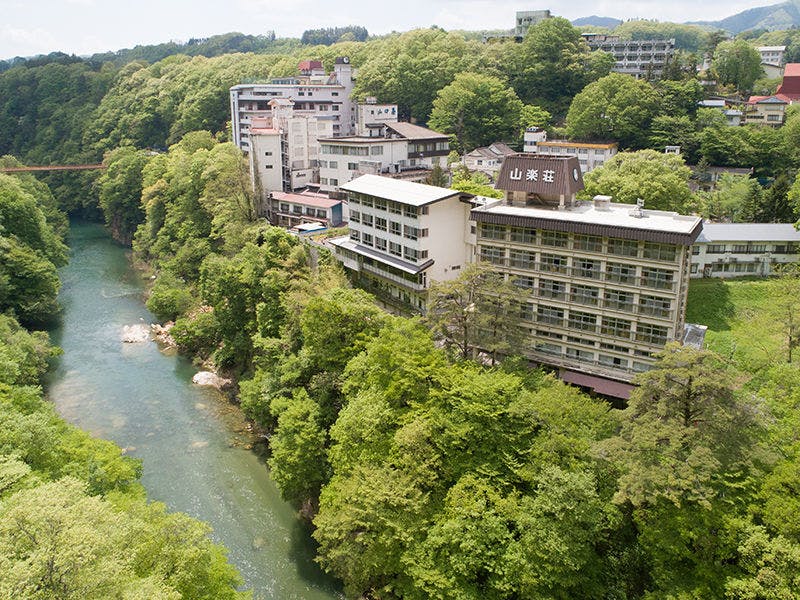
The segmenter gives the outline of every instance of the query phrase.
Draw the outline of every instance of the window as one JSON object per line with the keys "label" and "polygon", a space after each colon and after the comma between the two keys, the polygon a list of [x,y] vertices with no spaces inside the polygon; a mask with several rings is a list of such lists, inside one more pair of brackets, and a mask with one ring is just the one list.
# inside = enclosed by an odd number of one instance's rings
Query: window
{"label": "window", "polygon": [[391,221],[389,223],[389,232],[392,234],[397,235],[401,235],[401,225],[399,222]]}
{"label": "window", "polygon": [[520,228],[511,228],[510,233],[510,238],[512,242],[523,243],[531,243],[531,244],[536,242],[536,229]]}
{"label": "window", "polygon": [[561,355],[562,351],[562,347],[559,345],[548,343],[537,343],[534,349],[539,352],[552,355]]}
{"label": "window", "polygon": [[566,284],[562,282],[545,279],[540,279],[539,284],[539,296],[543,298],[565,299]]}
{"label": "window", "polygon": [[385,211],[387,206],[387,201],[383,199],[375,198],[374,203],[374,207],[378,210]]}
{"label": "window", "polygon": [[546,272],[551,272],[566,273],[567,269],[567,259],[563,256],[547,254],[541,254],[541,271]]}
{"label": "window", "polygon": [[280,203],[280,211],[285,212],[289,212],[290,208],[290,205],[287,203]]}
{"label": "window", "polygon": [[507,228],[502,225],[495,225],[482,223],[480,227],[480,236],[486,239],[505,240]]}
{"label": "window", "polygon": [[748,245],[746,244],[735,244],[733,247],[733,253],[740,253],[740,254],[749,252],[748,251]]}
{"label": "window", "polygon": [[417,261],[419,257],[419,254],[417,250],[408,247],[404,247],[404,258],[413,261]]}
{"label": "window", "polygon": [[372,146],[370,149],[370,154],[373,156],[382,155],[383,153],[383,146]]}
{"label": "window", "polygon": [[387,247],[387,243],[385,239],[379,237],[375,237],[375,248],[382,251],[386,251]]}
{"label": "window", "polygon": [[598,361],[601,365],[615,367],[624,368],[628,368],[629,361],[620,357],[610,356],[612,355],[599,354]]}
{"label": "window", "polygon": [[725,252],[725,244],[709,244],[706,249],[706,254],[721,254]]}
{"label": "window", "polygon": [[636,267],[632,265],[628,265],[619,263],[613,263],[609,262],[606,267],[606,280],[613,282],[616,282],[628,284],[635,284]]}
{"label": "window", "polygon": [[614,238],[608,238],[608,253],[623,256],[627,256],[636,257],[638,254],[638,250],[639,242],[632,240],[626,240]]}
{"label": "window", "polygon": [[764,244],[750,244],[748,249],[750,253],[763,253],[767,251],[767,246]]}
{"label": "window", "polygon": [[365,245],[372,246],[373,244],[373,237],[371,234],[365,233],[362,236],[362,243]]}
{"label": "window", "polygon": [[382,231],[386,231],[387,229],[387,220],[384,218],[379,217],[375,217],[374,226],[377,229]]}
{"label": "window", "polygon": [[598,304],[599,292],[599,288],[581,285],[572,285],[570,300],[577,303],[596,306]]}
{"label": "window", "polygon": [[331,178],[329,181],[331,186],[338,186],[338,178]]}
{"label": "window", "polygon": [[646,287],[661,289],[671,289],[673,285],[673,272],[668,270],[649,268],[642,268],[642,275],[641,284]]}
{"label": "window", "polygon": [[348,162],[347,166],[348,170],[355,171],[359,170],[358,169],[358,163],[350,162]]}
{"label": "window", "polygon": [[505,251],[503,248],[492,246],[480,246],[480,257],[482,261],[489,262],[493,264],[502,265],[505,263]]}
{"label": "window", "polygon": [[589,362],[594,362],[594,353],[589,351],[567,347],[565,353],[567,357],[582,361]]}
{"label": "window", "polygon": [[388,209],[389,213],[398,215],[402,213],[402,206],[398,203],[389,201],[387,204],[388,204]]}
{"label": "window", "polygon": [[357,242],[360,240],[360,234],[359,232],[355,230],[351,230],[350,233],[350,239]]}
{"label": "window", "polygon": [[669,299],[654,296],[642,295],[640,298],[640,314],[668,318],[671,314],[671,303]]}
{"label": "window", "polygon": [[537,310],[537,322],[560,326],[563,326],[564,310],[561,309],[543,306],[539,306]]}
{"label": "window", "polygon": [[529,321],[534,321],[534,316],[533,305],[529,303],[519,303],[519,315],[522,320]]}
{"label": "window", "polygon": [[351,211],[350,214],[350,221],[352,222],[359,223],[360,221],[360,212],[358,211]]}
{"label": "window", "polygon": [[363,224],[368,226],[372,226],[373,222],[373,216],[370,214],[363,213],[365,214],[362,214],[362,222]]}
{"label": "window", "polygon": [[574,261],[573,275],[586,278],[599,279],[601,275],[600,262],[596,260],[585,259],[581,258],[576,258]]}
{"label": "window", "polygon": [[534,278],[530,276],[519,276],[512,279],[513,284],[520,288],[524,290],[529,290],[533,289],[534,285]]}
{"label": "window", "polygon": [[404,237],[413,240],[418,240],[418,232],[419,232],[418,228],[412,226],[404,225],[403,229],[404,231]]}
{"label": "window", "polygon": [[337,169],[338,167],[338,161],[329,161],[329,167],[332,169]]}
{"label": "window", "polygon": [[568,321],[568,325],[570,328],[588,331],[596,331],[597,316],[594,314],[571,310]]}
{"label": "window", "polygon": [[603,307],[617,310],[621,310],[630,312],[633,308],[633,293],[614,290],[605,290]]}
{"label": "window", "polygon": [[617,318],[604,316],[602,320],[601,333],[615,337],[630,339],[631,330],[631,321]]}
{"label": "window", "polygon": [[567,234],[563,232],[547,231],[541,231],[541,244],[545,245],[561,247],[566,247],[568,238]]}
{"label": "window", "polygon": [[636,339],[637,341],[661,346],[667,343],[667,327],[642,323],[637,324]]}
{"label": "window", "polygon": [[266,166],[265,164],[265,169],[273,169],[273,165],[269,164],[267,164]]}
{"label": "window", "polygon": [[676,246],[671,244],[665,244],[646,242],[644,244],[643,257],[647,259],[663,261],[674,262],[676,258]]}
{"label": "window", "polygon": [[533,268],[535,261],[535,252],[515,250],[511,249],[510,252],[510,257],[509,264],[511,267],[525,269]]}
{"label": "window", "polygon": [[270,151],[266,151],[264,154],[266,155],[264,156],[271,156],[274,154]]}
{"label": "window", "polygon": [[393,242],[389,242],[389,250],[390,254],[397,256],[401,256],[402,252],[402,247],[400,244]]}
{"label": "window", "polygon": [[416,218],[418,213],[417,207],[405,205],[404,207],[403,205],[403,212],[404,216],[411,218]]}
{"label": "window", "polygon": [[573,238],[573,249],[577,250],[593,252],[600,252],[602,249],[602,239],[598,236],[575,234]]}

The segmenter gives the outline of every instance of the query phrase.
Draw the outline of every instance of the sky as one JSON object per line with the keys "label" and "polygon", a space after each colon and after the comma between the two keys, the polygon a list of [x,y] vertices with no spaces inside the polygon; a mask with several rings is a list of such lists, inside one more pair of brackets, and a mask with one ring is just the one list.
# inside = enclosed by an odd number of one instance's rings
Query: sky
{"label": "sky", "polygon": [[182,41],[235,31],[250,34],[261,34],[274,30],[278,37],[298,37],[307,29],[355,24],[366,27],[372,35],[436,25],[448,29],[511,29],[516,11],[549,8],[553,14],[571,19],[592,15],[622,18],[646,18],[664,21],[717,20],[749,8],[776,3],[781,0],[670,0],[575,0],[550,4],[497,0],[406,0],[397,4],[376,4],[374,0],[224,0],[37,0],[0,0],[0,59],[49,53],[56,51],[81,55],[172,41]]}

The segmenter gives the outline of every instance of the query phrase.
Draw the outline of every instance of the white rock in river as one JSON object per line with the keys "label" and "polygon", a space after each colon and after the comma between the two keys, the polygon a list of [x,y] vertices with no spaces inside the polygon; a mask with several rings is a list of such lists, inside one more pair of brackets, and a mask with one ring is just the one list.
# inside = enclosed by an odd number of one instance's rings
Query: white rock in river
{"label": "white rock in river", "polygon": [[134,325],[124,325],[121,340],[125,343],[139,343],[148,342],[150,339],[150,329],[148,325],[142,324],[138,324]]}
{"label": "white rock in river", "polygon": [[221,389],[232,382],[228,379],[222,378],[210,371],[201,371],[193,375],[192,382],[198,385],[216,387],[214,388]]}

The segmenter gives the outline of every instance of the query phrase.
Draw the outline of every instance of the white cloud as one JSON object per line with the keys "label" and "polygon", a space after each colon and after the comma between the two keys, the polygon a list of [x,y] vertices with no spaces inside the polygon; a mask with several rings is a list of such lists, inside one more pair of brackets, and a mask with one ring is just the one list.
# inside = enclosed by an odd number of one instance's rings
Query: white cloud
{"label": "white cloud", "polygon": [[53,51],[57,44],[55,37],[47,30],[40,28],[36,28],[28,29],[20,27],[14,27],[3,24],[0,28],[0,40],[2,40],[2,45],[0,45],[0,57],[5,56],[9,57],[16,56],[28,56],[36,54],[45,54]]}

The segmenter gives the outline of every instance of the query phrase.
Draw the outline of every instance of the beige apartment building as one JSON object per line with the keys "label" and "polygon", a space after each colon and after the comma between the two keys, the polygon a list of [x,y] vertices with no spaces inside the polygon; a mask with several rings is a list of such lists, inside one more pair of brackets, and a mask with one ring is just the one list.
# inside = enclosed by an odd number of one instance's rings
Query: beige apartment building
{"label": "beige apartment building", "polygon": [[612,203],[609,197],[598,196],[591,202],[576,201],[575,194],[584,186],[576,158],[521,155],[506,158],[496,186],[505,191],[505,199],[471,209],[471,219],[477,225],[476,259],[486,262],[513,280],[523,293],[519,308],[530,338],[522,352],[535,361],[559,367],[565,379],[603,391],[619,386],[612,382],[629,382],[637,372],[648,370],[653,363],[652,355],[670,341],[682,339],[690,268],[690,248],[702,229],[701,219],[670,212],[646,210],[637,205]]}

